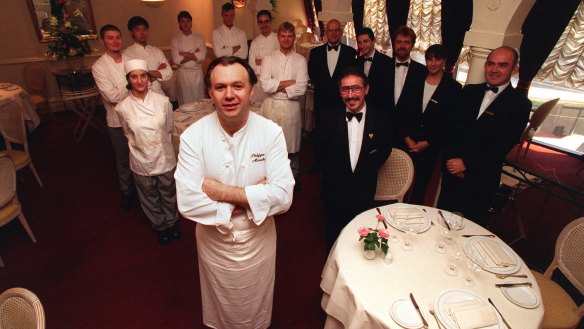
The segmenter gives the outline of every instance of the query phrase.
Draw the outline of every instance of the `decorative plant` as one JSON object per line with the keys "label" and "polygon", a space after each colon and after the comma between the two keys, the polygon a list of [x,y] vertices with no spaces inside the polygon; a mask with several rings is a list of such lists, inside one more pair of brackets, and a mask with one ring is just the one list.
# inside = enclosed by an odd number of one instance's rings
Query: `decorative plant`
{"label": "decorative plant", "polygon": [[[377,226],[373,229],[366,227],[361,227],[357,230],[360,236],[359,241],[364,240],[364,250],[375,250],[378,246],[385,255],[388,251],[388,239],[390,235],[387,229],[387,224],[386,219],[381,214],[376,215],[377,220]],[[383,224],[384,228],[379,228],[379,223]]]}
{"label": "decorative plant", "polygon": [[86,38],[79,34],[77,27],[73,26],[68,19],[59,20],[53,16],[50,20],[50,36],[53,41],[49,46],[46,54],[48,57],[52,57],[56,59],[60,59],[74,57],[82,57],[91,53],[91,49]]}

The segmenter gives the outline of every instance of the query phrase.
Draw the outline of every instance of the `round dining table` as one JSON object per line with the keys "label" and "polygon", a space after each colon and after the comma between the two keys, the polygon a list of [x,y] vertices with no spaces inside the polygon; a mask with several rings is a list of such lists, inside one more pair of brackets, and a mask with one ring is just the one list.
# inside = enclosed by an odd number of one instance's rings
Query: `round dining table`
{"label": "round dining table", "polygon": [[21,87],[15,84],[7,82],[0,82],[0,109],[3,105],[14,102],[17,106],[21,107],[23,111],[23,115],[29,131],[33,131],[40,124],[41,120],[36,110],[36,106],[31,102],[27,92]]}
{"label": "round dining table", "polygon": [[[463,328],[462,312],[458,312],[460,323],[450,317],[456,304],[443,305],[449,297],[466,296],[449,300],[462,303],[468,300],[480,301],[481,311],[486,311],[497,323],[484,328],[511,328],[532,329],[541,327],[544,311],[539,288],[530,270],[519,256],[504,242],[487,230],[471,221],[464,218],[461,230],[447,229],[436,208],[402,204],[394,204],[366,211],[354,218],[342,231],[331,251],[324,267],[320,284],[323,294],[321,305],[327,315],[325,328],[365,329],[370,328],[423,328],[423,323],[410,298],[410,293],[414,298],[429,328]],[[376,257],[370,260],[364,257],[364,242],[360,239],[359,228],[384,228],[377,216],[380,212],[388,223],[388,248],[393,259],[384,258],[382,252],[377,248]],[[514,263],[505,267],[488,267],[486,263],[467,261],[476,257],[474,249],[468,247],[481,240],[500,247]],[[409,210],[429,222],[427,226],[418,224],[416,231],[404,230],[397,219],[396,210]],[[502,273],[527,276],[523,278],[513,277],[501,278],[494,273]],[[496,287],[503,283],[521,283],[525,285],[508,287]],[[453,214],[441,210],[443,217],[448,219]],[[436,318],[430,314],[430,308],[437,314]],[[472,315],[473,310],[469,310],[464,316]],[[474,327],[468,323],[466,328]],[[454,266],[455,272],[449,271]]]}

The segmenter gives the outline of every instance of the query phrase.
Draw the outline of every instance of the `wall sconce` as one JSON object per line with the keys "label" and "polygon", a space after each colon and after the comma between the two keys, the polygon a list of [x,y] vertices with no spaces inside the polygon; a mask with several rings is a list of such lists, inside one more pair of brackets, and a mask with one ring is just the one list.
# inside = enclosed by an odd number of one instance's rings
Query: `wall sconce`
{"label": "wall sconce", "polygon": [[149,7],[154,8],[162,6],[164,4],[165,0],[142,0],[140,1]]}
{"label": "wall sconce", "polygon": [[245,7],[246,3],[247,5],[247,0],[232,0],[232,4],[237,8],[241,8]]}

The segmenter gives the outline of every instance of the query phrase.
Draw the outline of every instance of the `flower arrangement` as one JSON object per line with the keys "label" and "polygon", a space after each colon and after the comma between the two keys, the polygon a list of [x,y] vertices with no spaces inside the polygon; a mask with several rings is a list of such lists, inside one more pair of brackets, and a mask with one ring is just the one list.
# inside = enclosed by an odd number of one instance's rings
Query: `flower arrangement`
{"label": "flower arrangement", "polygon": [[49,46],[46,54],[48,57],[52,57],[56,59],[60,59],[74,57],[82,57],[91,53],[91,49],[87,40],[78,32],[78,28],[72,25],[68,19],[59,20],[54,16],[50,18],[50,35],[53,42]]}
{"label": "flower arrangement", "polygon": [[[385,218],[380,214],[376,215],[377,220],[377,225],[375,229],[373,229],[366,227],[361,227],[357,230],[360,236],[359,241],[364,240],[364,251],[375,251],[378,246],[385,255],[388,251],[388,239],[390,235],[387,229],[387,223]],[[383,224],[384,228],[379,228],[379,223]]]}

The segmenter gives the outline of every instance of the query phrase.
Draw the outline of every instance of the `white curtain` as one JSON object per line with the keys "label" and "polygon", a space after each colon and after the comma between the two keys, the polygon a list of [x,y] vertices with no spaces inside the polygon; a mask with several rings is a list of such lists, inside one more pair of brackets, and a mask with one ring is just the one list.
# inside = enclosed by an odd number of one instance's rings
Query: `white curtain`
{"label": "white curtain", "polygon": [[543,81],[557,85],[578,89],[584,87],[584,2],[581,2],[578,8],[558,41],[545,62],[540,69],[534,80]]}
{"label": "white curtain", "polygon": [[376,40],[376,44],[384,50],[391,50],[391,40],[389,32],[388,21],[386,7],[386,0],[364,0],[364,9],[363,26],[371,28],[375,34]]}
{"label": "white curtain", "polygon": [[441,0],[411,0],[410,5],[407,23],[407,25],[415,31],[417,38],[414,48],[421,51],[425,51],[430,45],[441,43]]}

